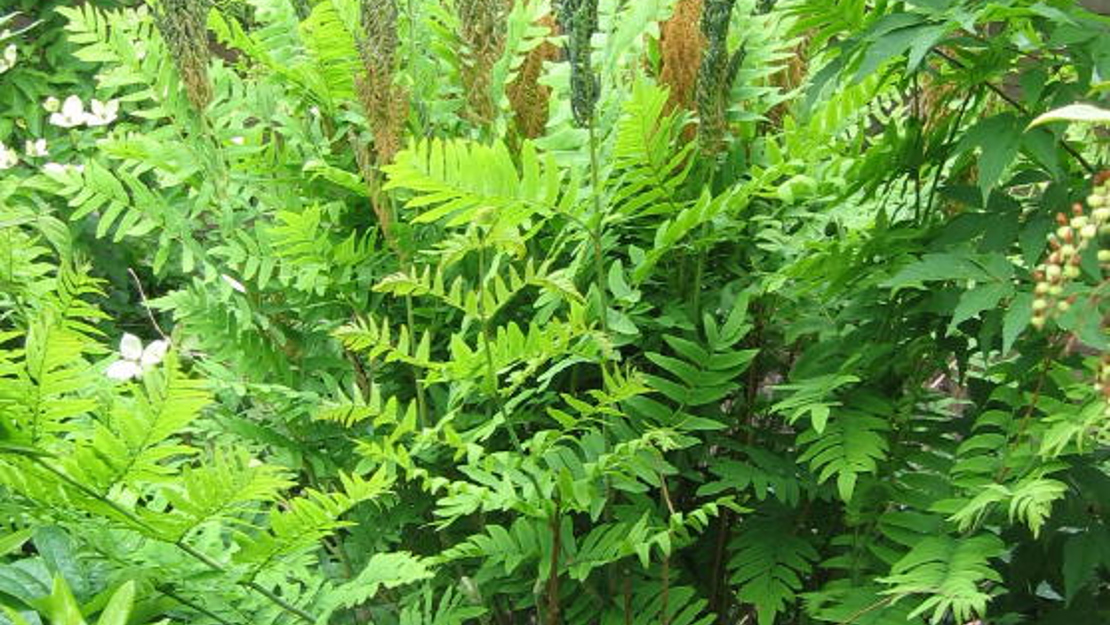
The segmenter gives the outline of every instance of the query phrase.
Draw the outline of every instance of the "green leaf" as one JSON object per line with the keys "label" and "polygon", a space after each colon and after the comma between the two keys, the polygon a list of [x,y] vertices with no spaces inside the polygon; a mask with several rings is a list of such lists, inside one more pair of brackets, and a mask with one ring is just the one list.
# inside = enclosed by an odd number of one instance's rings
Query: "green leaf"
{"label": "green leaf", "polygon": [[948,335],[955,331],[959,324],[975,316],[984,311],[997,307],[1001,300],[1011,294],[1013,287],[1007,283],[989,283],[964,292],[961,296],[947,330]]}
{"label": "green leaf", "polygon": [[639,301],[640,293],[629,286],[625,278],[622,262],[618,259],[613,262],[610,266],[608,274],[608,285],[610,290],[617,300],[633,304]]}
{"label": "green leaf", "polygon": [[1032,317],[1032,307],[1033,295],[1029,293],[1019,293],[1011,302],[1003,319],[1003,328],[1002,335],[1003,341],[1002,352],[1008,352],[1017,338],[1028,326]]}
{"label": "green leaf", "polygon": [[894,276],[883,283],[884,287],[895,289],[911,286],[918,286],[929,282],[978,279],[984,280],[990,277],[986,271],[967,254],[951,253],[936,253],[923,255],[917,262],[907,265],[900,270]]}
{"label": "green leaf", "polygon": [[20,549],[25,542],[31,537],[33,530],[29,528],[23,530],[17,531],[0,538],[0,556],[6,555]]}
{"label": "green leaf", "polygon": [[128,581],[115,591],[100,615],[96,625],[127,625],[129,617],[133,607],[135,595],[135,585],[134,581]]}
{"label": "green leaf", "polygon": [[992,189],[996,186],[1004,172],[1014,160],[1018,153],[1021,145],[1022,131],[1019,120],[1011,113],[1004,113],[982,120],[970,129],[960,142],[957,152],[961,153],[973,148],[979,148],[979,188],[985,205]]}
{"label": "green leaf", "polygon": [[1062,121],[1106,125],[1110,124],[1110,111],[1090,104],[1077,103],[1064,106],[1042,114],[1036,118],[1027,126],[1027,130],[1044,124]]}
{"label": "green leaf", "polygon": [[1063,571],[1065,595],[1065,600],[1069,605],[1080,591],[1096,578],[1096,572],[1100,566],[1110,567],[1110,538],[1104,525],[1096,525],[1084,532],[1069,537],[1064,545],[1063,558]]}
{"label": "green leaf", "polygon": [[53,625],[86,625],[79,606],[64,578],[57,573],[54,577],[52,593],[46,597],[33,602],[34,606],[41,612],[45,613]]}

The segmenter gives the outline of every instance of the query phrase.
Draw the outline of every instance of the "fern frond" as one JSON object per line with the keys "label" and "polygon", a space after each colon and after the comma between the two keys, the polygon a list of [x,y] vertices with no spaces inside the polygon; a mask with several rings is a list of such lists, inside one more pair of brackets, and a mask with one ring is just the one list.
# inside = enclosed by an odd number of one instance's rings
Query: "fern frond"
{"label": "fern frond", "polygon": [[169,440],[181,433],[212,400],[205,382],[187,377],[179,368],[176,356],[171,350],[161,367],[144,375],[142,386],[129,398],[118,398],[107,418],[95,425],[91,438],[80,443],[64,463],[67,473],[101,495],[106,495],[117,485],[138,486],[163,480],[178,471],[166,462],[171,457],[194,453],[195,450]]}
{"label": "fern frond", "polygon": [[550,154],[541,157],[532,143],[525,141],[520,152],[521,167],[519,172],[507,147],[500,142],[487,146],[479,143],[455,140],[431,140],[419,143],[399,153],[394,163],[384,168],[389,177],[386,189],[407,189],[415,195],[405,203],[407,207],[418,211],[413,223],[431,223],[444,220],[445,225],[452,227],[474,223],[496,223],[501,227],[515,227],[534,215],[544,215],[573,205],[577,191],[571,186],[563,189],[561,172]]}
{"label": "fern frond", "polygon": [[843,409],[836,412],[821,433],[815,430],[807,430],[797,436],[797,443],[806,449],[799,458],[800,462],[808,461],[812,469],[817,472],[819,482],[824,482],[835,475],[838,491],[842,500],[851,501],[859,475],[867,473],[875,473],[878,469],[878,462],[885,458],[889,444],[884,434],[889,428],[889,423],[882,418],[863,411]]}
{"label": "fern frond", "polygon": [[342,520],[342,516],[359,503],[371,500],[385,493],[391,484],[385,471],[379,471],[368,479],[340,474],[343,490],[329,493],[308,489],[303,496],[286,501],[283,509],[269,514],[267,530],[253,535],[241,534],[236,538],[240,548],[233,558],[238,562],[250,565],[254,571],[261,571],[285,558],[310,552],[316,548],[321,540],[343,527],[349,526],[350,522]]}
{"label": "fern frond", "polygon": [[957,622],[966,622],[977,617],[983,617],[992,595],[980,586],[985,582],[1000,582],[1001,578],[988,561],[1005,553],[1005,546],[999,538],[992,534],[980,534],[972,537],[932,536],[924,538],[891,568],[891,574],[878,580],[889,587],[881,592],[899,599],[906,596],[926,595],[910,614],[911,618],[931,612],[930,621],[934,625],[943,621],[950,612]]}
{"label": "fern frond", "polygon": [[613,151],[614,166],[621,172],[620,188],[613,200],[623,214],[630,218],[661,213],[671,215],[681,208],[676,201],[678,189],[686,179],[695,161],[691,156],[695,144],[689,142],[675,150],[676,141],[681,130],[682,112],[677,109],[669,114],[665,113],[669,91],[644,80],[634,83],[631,95],[624,105],[623,115],[618,123]]}
{"label": "fern frond", "polygon": [[357,576],[329,591],[323,602],[324,608],[317,622],[326,623],[328,617],[338,609],[355,607],[364,604],[375,596],[381,588],[390,589],[411,584],[432,577],[433,572],[425,560],[407,552],[375,553]]}
{"label": "fern frond", "polygon": [[239,449],[218,450],[201,465],[183,468],[178,480],[163,487],[162,493],[173,507],[172,515],[165,515],[157,521],[164,526],[171,521],[177,526],[168,540],[174,543],[183,540],[192,532],[205,524],[231,520],[256,505],[276,501],[280,492],[294,485],[277,466],[253,463],[245,449]]}
{"label": "fern frond", "polygon": [[735,537],[731,544],[732,553],[728,563],[731,583],[737,586],[737,598],[741,601],[755,606],[760,625],[772,625],[777,614],[784,612],[795,599],[803,584],[803,576],[810,572],[813,562],[820,557],[813,545],[792,531],[792,526],[781,519],[761,519],[748,522],[748,527]]}

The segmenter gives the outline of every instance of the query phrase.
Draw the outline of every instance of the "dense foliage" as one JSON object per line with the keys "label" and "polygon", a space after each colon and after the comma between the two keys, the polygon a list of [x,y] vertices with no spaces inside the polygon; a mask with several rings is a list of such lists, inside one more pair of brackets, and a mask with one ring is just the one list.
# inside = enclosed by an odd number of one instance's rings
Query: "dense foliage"
{"label": "dense foliage", "polygon": [[14,0],[0,19],[0,624],[314,623],[582,625],[1096,623],[1110,619],[1110,186],[1107,156],[1110,19],[1069,0],[779,0],[100,0],[93,2]]}

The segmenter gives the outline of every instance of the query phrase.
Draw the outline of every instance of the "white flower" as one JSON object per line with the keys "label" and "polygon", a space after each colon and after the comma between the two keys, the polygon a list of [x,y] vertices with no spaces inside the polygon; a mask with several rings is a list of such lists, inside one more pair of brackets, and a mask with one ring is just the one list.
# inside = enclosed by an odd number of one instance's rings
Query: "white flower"
{"label": "white flower", "polygon": [[60,112],[55,112],[50,116],[49,121],[53,125],[65,128],[73,128],[84,124],[86,120],[86,116],[83,103],[79,97],[75,95],[68,96],[63,104]]}
{"label": "white flower", "polygon": [[119,103],[119,99],[113,99],[106,102],[101,102],[93,98],[90,102],[90,112],[85,115],[85,123],[91,127],[108,125],[118,117]]}
{"label": "white flower", "polygon": [[71,173],[82,173],[85,167],[81,165],[63,164],[55,162],[47,162],[42,167],[42,172],[53,175],[67,175]]}
{"label": "white flower", "polygon": [[28,157],[44,157],[49,155],[47,141],[41,138],[36,140],[27,140],[25,144],[25,152]]}
{"label": "white flower", "polygon": [[50,96],[44,100],[43,105],[44,110],[50,113],[55,113],[59,111],[61,107],[61,102],[55,96]]}
{"label": "white flower", "polygon": [[125,381],[139,377],[146,371],[156,366],[161,362],[169,348],[169,341],[161,340],[152,341],[144,350],[140,339],[136,336],[126,332],[121,339],[119,349],[121,358],[109,365],[105,373],[108,378],[119,381]]}
{"label": "white flower", "polygon": [[0,170],[6,170],[18,164],[19,160],[18,153],[13,149],[9,149],[2,143],[0,143]]}
{"label": "white flower", "polygon": [[2,57],[0,60],[0,73],[3,73],[15,66],[18,56],[18,50],[15,44],[9,44],[4,50]]}
{"label": "white flower", "polygon": [[226,274],[221,274],[221,278],[234,290],[240,293],[246,294],[247,292],[246,287],[240,282],[234,278]]}
{"label": "white flower", "polygon": [[230,138],[230,142],[235,145],[240,146],[244,145],[245,141],[244,136],[234,136]]}

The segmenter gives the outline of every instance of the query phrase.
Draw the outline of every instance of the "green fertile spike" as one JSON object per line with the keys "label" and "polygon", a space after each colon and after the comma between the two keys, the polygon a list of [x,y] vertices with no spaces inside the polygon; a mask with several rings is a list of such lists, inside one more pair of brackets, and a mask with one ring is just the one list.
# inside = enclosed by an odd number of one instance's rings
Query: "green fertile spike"
{"label": "green fertile spike", "polygon": [[198,112],[203,111],[212,100],[212,87],[208,77],[207,66],[209,55],[209,44],[207,30],[207,16],[212,4],[210,0],[161,0],[155,11],[155,19],[157,27],[171,52],[185,86],[190,102]]}
{"label": "green fertile spike", "polygon": [[591,68],[591,38],[598,28],[597,0],[562,0],[558,6],[560,20],[568,36],[566,48],[571,67],[572,109],[576,123],[581,127],[589,124],[600,93],[600,83]]}
{"label": "green fertile spike", "polygon": [[727,44],[730,18],[736,0],[706,0],[702,16],[701,27],[706,43],[696,87],[696,97],[700,122],[699,139],[703,149],[710,153],[717,153],[722,147],[726,129],[727,98],[740,63],[741,53],[730,57]]}

